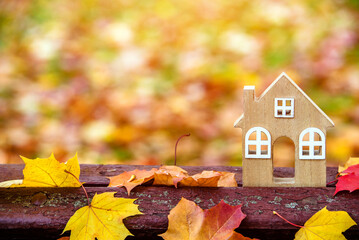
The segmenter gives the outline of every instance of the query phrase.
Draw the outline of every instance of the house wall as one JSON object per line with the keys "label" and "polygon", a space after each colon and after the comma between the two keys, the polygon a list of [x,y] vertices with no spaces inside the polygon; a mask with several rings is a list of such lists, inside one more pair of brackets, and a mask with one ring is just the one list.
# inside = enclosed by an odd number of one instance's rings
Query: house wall
{"label": "house wall", "polygon": [[[325,186],[326,176],[326,165],[325,160],[299,160],[299,136],[302,131],[307,128],[312,127],[319,128],[326,136],[326,130],[331,124],[313,104],[287,79],[283,76],[273,87],[268,89],[263,96],[257,99],[254,95],[254,89],[248,89],[244,91],[244,117],[242,125],[243,133],[242,132],[243,140],[243,186],[277,186],[278,184],[273,181],[273,144],[279,137],[286,136],[293,140],[295,147],[295,184],[279,184],[282,186],[307,186],[318,187]],[[269,131],[271,135],[272,159],[246,159],[244,153],[245,136],[248,130],[254,127],[263,127]],[[274,98],[294,98],[294,118],[276,118],[274,115],[274,107],[275,109]]]}
{"label": "house wall", "polygon": [[273,186],[273,164],[271,160],[265,159],[251,159],[247,160],[243,160],[242,165],[242,182],[244,187],[266,187]]}

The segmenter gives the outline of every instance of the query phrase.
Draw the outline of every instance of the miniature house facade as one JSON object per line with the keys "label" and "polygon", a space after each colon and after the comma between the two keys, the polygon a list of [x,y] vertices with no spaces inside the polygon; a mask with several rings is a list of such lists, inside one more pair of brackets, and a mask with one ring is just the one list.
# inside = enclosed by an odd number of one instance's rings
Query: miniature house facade
{"label": "miniature house facade", "polygon": [[[332,120],[284,73],[282,73],[263,93],[259,98],[255,97],[255,90],[254,86],[245,86],[243,95],[244,103],[244,112],[235,123],[233,127],[242,128],[242,179],[244,187],[326,187],[326,129],[334,126]],[[278,178],[273,176],[273,147],[276,141],[281,137],[287,137],[293,141],[295,149],[295,173],[294,178]]]}

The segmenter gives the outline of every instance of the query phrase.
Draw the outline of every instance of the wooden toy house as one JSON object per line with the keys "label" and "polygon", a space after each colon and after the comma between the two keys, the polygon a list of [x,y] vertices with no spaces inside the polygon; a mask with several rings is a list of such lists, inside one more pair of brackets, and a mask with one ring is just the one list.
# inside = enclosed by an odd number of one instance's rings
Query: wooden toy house
{"label": "wooden toy house", "polygon": [[[255,95],[255,90],[254,86],[245,86],[243,95],[244,101],[244,112],[235,123],[233,127],[242,128],[242,145],[243,167],[242,165],[243,186],[248,187],[270,187],[274,186],[293,187],[326,187],[326,129],[330,127],[334,127],[334,123],[285,73],[282,73],[263,93],[258,99]],[[287,137],[293,141],[295,149],[295,173],[294,178],[279,178],[273,176],[273,147],[276,143],[277,138],[283,137]]]}

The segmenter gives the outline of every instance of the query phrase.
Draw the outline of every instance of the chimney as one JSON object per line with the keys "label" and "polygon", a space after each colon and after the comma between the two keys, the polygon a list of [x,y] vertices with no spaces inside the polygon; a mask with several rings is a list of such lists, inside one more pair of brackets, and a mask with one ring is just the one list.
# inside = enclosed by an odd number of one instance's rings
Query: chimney
{"label": "chimney", "polygon": [[244,86],[243,98],[245,106],[247,104],[251,104],[254,100],[254,96],[255,86]]}

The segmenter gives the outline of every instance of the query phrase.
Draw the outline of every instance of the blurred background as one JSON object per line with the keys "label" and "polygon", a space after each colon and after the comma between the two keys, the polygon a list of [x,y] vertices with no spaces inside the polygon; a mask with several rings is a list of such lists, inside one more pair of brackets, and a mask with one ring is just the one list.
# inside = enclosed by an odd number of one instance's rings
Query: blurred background
{"label": "blurred background", "polygon": [[[290,1],[246,0],[237,1],[149,0],[145,1],[113,0],[109,1],[37,0],[9,1],[1,0],[0,5],[0,163],[21,163],[20,154],[29,158],[48,157],[52,151],[57,159],[64,161],[78,153],[80,163],[127,164],[173,164],[175,142],[182,134],[191,133],[190,137],[182,139],[178,147],[178,165],[241,165],[241,129],[233,129],[233,123],[242,113],[242,93],[244,84],[255,85],[257,97],[284,70],[335,123],[336,127],[328,131],[327,164],[334,165],[346,161],[349,156],[359,156],[359,3],[355,0],[294,0]],[[291,165],[285,163],[291,149],[282,142],[274,150],[276,162],[282,162],[281,166]]]}

